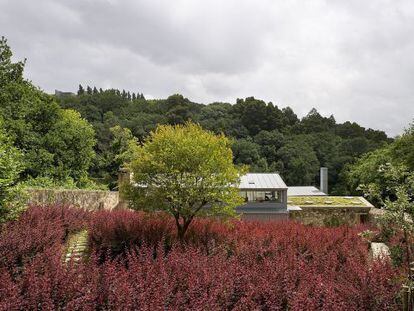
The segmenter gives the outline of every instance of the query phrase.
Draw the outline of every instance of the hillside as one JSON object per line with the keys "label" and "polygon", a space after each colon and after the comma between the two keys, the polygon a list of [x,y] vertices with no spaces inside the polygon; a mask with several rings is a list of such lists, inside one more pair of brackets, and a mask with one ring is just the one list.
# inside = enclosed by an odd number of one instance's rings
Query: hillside
{"label": "hillside", "polygon": [[289,185],[317,185],[319,166],[325,166],[329,168],[330,187],[333,193],[344,194],[354,189],[346,189],[345,181],[341,177],[341,173],[346,165],[353,162],[363,154],[383,146],[392,140],[381,130],[366,129],[354,122],[336,123],[334,116],[324,117],[314,108],[304,118],[299,119],[293,110],[288,107],[281,109],[276,105],[251,97],[239,99],[234,104],[217,102],[208,104],[201,104],[193,102],[179,94],[172,95],[166,99],[146,100],[142,94],[111,89],[107,90],[80,86],[77,96],[56,96],[61,107],[75,109],[94,126],[98,143],[95,148],[97,155],[91,169],[92,177],[100,178],[114,186],[119,163],[114,160],[120,151],[118,146],[114,145],[114,139],[119,139],[121,134],[110,129],[118,125],[129,130],[139,141],[143,141],[150,131],[155,129],[158,124],[179,124],[189,120],[200,123],[203,127],[216,133],[222,133],[234,139],[233,150],[235,164],[249,164],[251,172],[279,171]]}

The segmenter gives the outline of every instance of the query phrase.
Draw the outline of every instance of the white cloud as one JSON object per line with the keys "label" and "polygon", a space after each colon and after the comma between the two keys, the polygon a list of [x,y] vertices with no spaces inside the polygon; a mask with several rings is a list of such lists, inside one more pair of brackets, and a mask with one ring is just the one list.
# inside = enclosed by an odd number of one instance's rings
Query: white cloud
{"label": "white cloud", "polygon": [[411,0],[368,1],[274,1],[270,0],[256,1],[203,1],[189,0],[167,1],[156,0],[140,1],[108,1],[88,0],[58,1],[0,0],[0,30],[8,38],[17,58],[28,57],[26,75],[36,84],[48,91],[56,89],[75,90],[79,83],[95,85],[99,87],[116,87],[142,92],[157,99],[178,92],[197,102],[227,101],[234,102],[237,97],[253,96],[284,106],[290,106],[301,115],[306,114],[313,106],[325,114],[334,114],[337,121],[354,120],[365,126],[386,130],[390,135],[398,134],[414,117],[413,89],[414,70],[414,6]]}

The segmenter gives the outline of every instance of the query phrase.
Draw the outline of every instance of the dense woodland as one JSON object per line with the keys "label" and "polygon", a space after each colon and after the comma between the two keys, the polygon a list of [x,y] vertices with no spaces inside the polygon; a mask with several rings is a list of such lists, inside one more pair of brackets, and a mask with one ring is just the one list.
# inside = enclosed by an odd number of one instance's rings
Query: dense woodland
{"label": "dense woodland", "polygon": [[119,126],[128,129],[141,143],[151,130],[155,129],[158,124],[179,124],[191,120],[216,133],[222,133],[234,139],[233,150],[235,164],[248,164],[251,172],[280,172],[288,185],[317,185],[319,166],[325,166],[329,168],[330,185],[333,193],[344,193],[348,191],[345,181],[341,174],[347,164],[352,163],[363,154],[381,147],[391,141],[384,132],[365,128],[356,123],[346,122],[341,124],[336,122],[333,116],[324,117],[314,108],[301,120],[290,107],[280,108],[272,103],[251,97],[239,99],[234,104],[217,102],[205,105],[193,102],[179,94],[171,95],[166,99],[146,100],[141,93],[133,93],[113,89],[105,90],[79,86],[78,94],[74,96],[60,96],[56,99],[62,107],[76,110],[93,125],[96,133],[97,144],[95,148],[97,155],[91,168],[92,177],[114,180],[119,164],[116,160],[122,145],[118,139],[129,134],[114,126]]}

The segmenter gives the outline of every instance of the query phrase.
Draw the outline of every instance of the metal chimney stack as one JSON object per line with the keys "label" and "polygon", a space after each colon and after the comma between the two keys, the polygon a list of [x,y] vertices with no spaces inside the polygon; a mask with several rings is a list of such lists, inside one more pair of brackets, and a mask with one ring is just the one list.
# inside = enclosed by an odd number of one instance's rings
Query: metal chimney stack
{"label": "metal chimney stack", "polygon": [[320,170],[320,191],[326,194],[328,194],[328,168],[326,167],[321,167]]}

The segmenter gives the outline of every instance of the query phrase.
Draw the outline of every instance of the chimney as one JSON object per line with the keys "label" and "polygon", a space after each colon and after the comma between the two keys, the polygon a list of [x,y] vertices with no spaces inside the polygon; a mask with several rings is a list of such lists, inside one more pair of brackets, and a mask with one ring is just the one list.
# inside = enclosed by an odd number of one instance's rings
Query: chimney
{"label": "chimney", "polygon": [[320,170],[320,191],[326,194],[328,194],[328,168],[326,167],[321,167]]}

